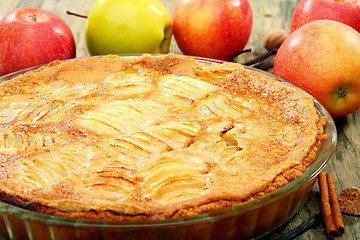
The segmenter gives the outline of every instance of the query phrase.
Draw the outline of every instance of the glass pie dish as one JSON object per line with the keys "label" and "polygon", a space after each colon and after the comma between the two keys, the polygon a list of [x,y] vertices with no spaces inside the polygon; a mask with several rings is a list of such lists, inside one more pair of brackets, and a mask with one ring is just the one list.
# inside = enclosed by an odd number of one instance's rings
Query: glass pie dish
{"label": "glass pie dish", "polygon": [[[318,115],[327,117],[327,123],[324,131],[328,138],[320,147],[316,159],[300,177],[271,193],[236,206],[204,214],[186,217],[161,220],[143,221],[112,221],[82,220],[48,215],[31,211],[2,202],[0,202],[0,237],[7,239],[133,239],[240,239],[257,238],[263,236],[288,220],[303,206],[315,182],[317,176],[324,167],[332,154],[336,144],[336,129],[331,117],[325,109],[318,101],[314,100]],[[0,82],[8,80],[31,69],[26,69],[0,78]],[[247,68],[275,78],[284,84],[296,88],[297,87],[268,73],[252,68]],[[195,58],[200,62],[207,64],[220,63],[222,61],[200,58]]]}

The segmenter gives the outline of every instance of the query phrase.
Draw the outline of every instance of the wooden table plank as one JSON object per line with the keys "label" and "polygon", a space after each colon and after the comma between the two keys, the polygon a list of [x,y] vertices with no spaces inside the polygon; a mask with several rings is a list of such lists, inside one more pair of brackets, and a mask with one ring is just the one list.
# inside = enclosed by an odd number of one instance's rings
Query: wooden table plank
{"label": "wooden table plank", "polygon": [[[360,112],[359,110],[354,113],[335,121],[338,133],[338,142],[335,153],[324,170],[333,174],[337,189],[338,194],[344,189],[350,187],[360,187]],[[19,7],[29,6],[42,8],[53,12],[63,18],[68,24],[73,32],[77,47],[77,57],[88,56],[88,54],[85,43],[85,35],[84,31],[86,23],[86,19],[79,18],[65,14],[67,10],[87,15],[90,10],[94,0],[0,0],[0,19],[9,11]],[[297,2],[296,0],[272,0],[266,1],[250,0],[253,10],[254,20],[253,31],[247,48],[253,48],[260,52],[262,51],[260,41],[264,33],[273,28],[281,27],[288,30],[291,17],[292,11]],[[305,205],[292,219],[272,233],[265,237],[268,239],[275,239],[301,223],[310,217],[320,212],[319,197],[319,191],[316,184],[314,189]],[[343,240],[354,239],[360,239],[360,218],[344,214],[345,228],[346,226],[345,235],[339,239]],[[320,240],[329,239],[325,233],[324,225],[320,224],[319,226],[312,229],[302,235],[297,239],[301,240],[314,239]],[[161,0],[171,13],[175,4],[175,0]],[[181,53],[173,38],[170,51],[176,53]]]}

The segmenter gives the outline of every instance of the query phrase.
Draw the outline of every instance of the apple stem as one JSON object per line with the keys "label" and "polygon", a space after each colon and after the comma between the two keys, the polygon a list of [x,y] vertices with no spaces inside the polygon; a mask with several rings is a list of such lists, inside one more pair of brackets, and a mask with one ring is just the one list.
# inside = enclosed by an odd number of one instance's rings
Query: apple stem
{"label": "apple stem", "polygon": [[70,11],[66,11],[66,12],[68,15],[72,15],[78,17],[84,18],[88,18],[88,16],[75,13]]}
{"label": "apple stem", "polygon": [[37,21],[37,19],[36,15],[31,15],[33,16],[29,16],[30,20],[33,21]]}

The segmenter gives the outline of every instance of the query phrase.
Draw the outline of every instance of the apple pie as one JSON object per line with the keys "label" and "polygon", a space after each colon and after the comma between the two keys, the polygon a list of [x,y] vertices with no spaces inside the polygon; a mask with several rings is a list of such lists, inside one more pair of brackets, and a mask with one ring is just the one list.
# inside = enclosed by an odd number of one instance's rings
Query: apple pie
{"label": "apple pie", "polygon": [[182,217],[205,213],[237,205],[265,195],[283,186],[300,176],[315,159],[318,148],[326,138],[323,129],[327,119],[318,116],[312,97],[302,91],[286,85],[273,78],[235,63],[208,64],[183,56],[170,54],[158,56],[121,57],[113,55],[99,57],[87,57],[65,61],[56,61],[0,84],[0,199],[11,204],[42,213],[73,218],[105,220],[149,220]]}

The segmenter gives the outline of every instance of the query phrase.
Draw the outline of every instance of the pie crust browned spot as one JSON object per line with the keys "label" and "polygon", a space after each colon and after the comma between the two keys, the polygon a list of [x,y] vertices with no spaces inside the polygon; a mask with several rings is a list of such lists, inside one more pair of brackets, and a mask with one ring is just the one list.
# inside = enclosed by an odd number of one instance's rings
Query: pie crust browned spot
{"label": "pie crust browned spot", "polygon": [[0,87],[0,192],[0,199],[12,204],[44,213],[75,218],[110,220],[133,220],[162,219],[195,215],[237,205],[272,192],[300,176],[315,159],[318,146],[327,138],[322,131],[327,119],[318,116],[311,96],[281,83],[275,79],[258,72],[246,69],[241,64],[229,63],[207,65],[187,57],[171,54],[163,56],[121,57],[112,55],[95,58],[86,57],[63,62],[57,61],[3,83]]}

